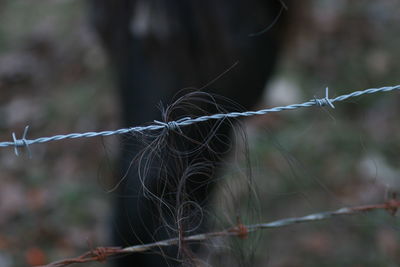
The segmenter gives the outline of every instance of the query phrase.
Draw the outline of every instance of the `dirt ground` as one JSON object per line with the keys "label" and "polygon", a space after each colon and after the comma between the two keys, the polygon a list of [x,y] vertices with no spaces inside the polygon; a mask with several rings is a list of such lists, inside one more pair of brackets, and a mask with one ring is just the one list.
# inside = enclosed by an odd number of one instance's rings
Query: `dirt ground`
{"label": "dirt ground", "polygon": [[[242,143],[232,157],[214,201],[214,214],[223,214],[214,227],[224,227],[235,222],[238,209],[244,223],[256,223],[357,205],[381,203],[400,189],[400,96],[398,91],[366,96],[335,104],[336,108],[310,108],[251,118],[245,124],[251,164],[253,187],[258,192],[249,211],[243,203],[248,203],[249,195],[241,189],[244,164]],[[116,129],[120,126],[117,98],[105,56],[89,24],[85,2],[74,0],[43,1],[6,0],[0,2],[0,141],[11,141],[12,131],[21,136],[25,126],[29,125],[28,139],[67,133]],[[109,246],[110,196],[107,192],[109,179],[115,175],[114,166],[120,140],[116,137],[69,140],[30,146],[32,158],[22,149],[19,157],[15,157],[13,148],[0,148],[0,266],[32,266],[78,255],[96,246]],[[396,1],[308,0],[289,8],[293,16],[283,55],[273,80],[266,85],[267,90],[258,108],[298,103],[324,95],[327,85],[332,97],[358,90],[399,84],[400,60],[400,25],[399,21],[400,3]],[[236,264],[247,257],[253,266],[287,267],[292,266],[400,266],[399,219],[382,210],[356,216],[290,226],[255,234],[244,240],[234,238],[209,242],[199,254],[204,263],[214,266]],[[82,266],[105,266],[102,262]]]}

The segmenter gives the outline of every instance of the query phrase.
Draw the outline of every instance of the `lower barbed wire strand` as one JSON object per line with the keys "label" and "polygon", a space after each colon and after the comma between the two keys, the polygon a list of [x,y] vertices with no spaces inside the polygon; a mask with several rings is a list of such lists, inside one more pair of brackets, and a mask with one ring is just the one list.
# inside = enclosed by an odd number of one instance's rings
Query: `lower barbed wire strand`
{"label": "lower barbed wire strand", "polygon": [[[243,234],[243,229],[246,233],[246,238],[248,232],[254,232],[260,230],[272,228],[278,228],[300,223],[304,223],[329,219],[336,216],[354,215],[366,212],[370,212],[376,210],[385,210],[393,216],[400,207],[400,201],[394,198],[380,204],[367,205],[351,207],[346,207],[331,211],[316,213],[300,217],[287,218],[266,223],[253,224],[249,225],[238,225],[222,231],[197,234],[184,237],[185,241],[195,242],[208,240],[213,238],[227,236],[236,236],[241,237]],[[177,237],[150,243],[131,246],[123,248],[117,247],[103,247],[92,250],[78,257],[57,261],[40,267],[57,267],[66,266],[75,263],[85,263],[93,261],[105,261],[108,257],[133,253],[140,253],[163,247],[175,245],[181,240]]]}

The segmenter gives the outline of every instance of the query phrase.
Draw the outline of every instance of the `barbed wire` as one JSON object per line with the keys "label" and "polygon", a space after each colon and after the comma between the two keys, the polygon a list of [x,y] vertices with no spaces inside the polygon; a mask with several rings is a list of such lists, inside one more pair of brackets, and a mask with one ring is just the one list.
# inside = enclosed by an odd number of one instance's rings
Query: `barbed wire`
{"label": "barbed wire", "polygon": [[12,134],[13,141],[0,142],[0,147],[14,147],[14,151],[17,156],[19,155],[18,148],[21,147],[26,147],[30,155],[29,145],[36,144],[67,139],[86,138],[117,135],[129,133],[140,133],[144,131],[153,131],[165,128],[169,130],[174,129],[179,129],[179,127],[186,126],[197,123],[212,120],[216,120],[228,118],[248,117],[258,115],[264,115],[270,113],[315,106],[321,107],[326,106],[334,107],[333,103],[343,101],[352,98],[367,94],[372,94],[380,92],[387,92],[396,90],[400,90],[400,85],[377,88],[372,88],[359,91],[355,91],[351,93],[339,96],[335,98],[329,98],[328,92],[328,88],[326,88],[326,94],[324,98],[315,98],[303,103],[258,110],[256,111],[221,113],[211,115],[207,115],[194,118],[186,117],[176,121],[170,121],[166,122],[154,121],[154,124],[143,126],[138,126],[127,128],[123,128],[115,130],[95,132],[75,133],[57,135],[49,137],[42,137],[35,139],[26,139],[29,126],[25,127],[24,133],[21,139],[17,139],[14,131]]}
{"label": "barbed wire", "polygon": [[[295,224],[329,219],[336,216],[353,215],[363,212],[368,212],[376,210],[387,210],[393,217],[400,207],[400,201],[395,198],[395,195],[394,198],[380,204],[358,206],[354,207],[345,207],[337,210],[312,214],[301,217],[288,218],[274,221],[268,223],[264,223],[248,225],[239,224],[228,229],[222,231],[205,233],[188,236],[183,238],[184,241],[191,242],[209,240],[217,237],[230,236],[236,236],[245,240],[251,232],[266,229],[283,227]],[[142,253],[153,249],[175,245],[176,245],[181,241],[178,237],[147,244],[136,245],[123,248],[117,247],[98,247],[87,252],[75,258],[66,259],[50,263],[38,267],[61,267],[76,263],[84,263],[98,261],[102,262],[107,260],[110,257],[120,255],[118,256],[134,253]]]}

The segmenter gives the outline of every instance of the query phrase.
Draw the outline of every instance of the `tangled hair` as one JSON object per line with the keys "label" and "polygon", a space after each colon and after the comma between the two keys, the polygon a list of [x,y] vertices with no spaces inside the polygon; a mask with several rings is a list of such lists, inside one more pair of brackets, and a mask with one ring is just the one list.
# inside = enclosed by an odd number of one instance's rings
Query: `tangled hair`
{"label": "tangled hair", "polygon": [[[225,164],[223,160],[232,150],[235,137],[239,136],[246,144],[246,135],[237,126],[235,119],[227,118],[203,122],[181,127],[167,122],[177,121],[188,116],[192,118],[215,113],[223,113],[242,110],[240,106],[225,98],[200,91],[193,91],[176,97],[174,102],[166,108],[161,108],[163,122],[159,123],[166,126],[159,131],[145,132],[134,135],[142,145],[140,153],[136,154],[130,163],[127,171],[119,183],[120,187],[123,180],[130,179],[131,171],[137,171],[136,177],[139,181],[140,190],[137,191],[139,196],[138,210],[142,210],[146,207],[145,213],[151,213],[151,216],[140,214],[136,214],[140,219],[148,235],[152,236],[153,241],[160,237],[167,238],[178,236],[180,241],[177,250],[172,251],[156,251],[166,258],[170,257],[186,265],[194,265],[196,260],[192,251],[199,245],[185,243],[184,236],[205,231],[206,223],[209,219],[210,215],[211,194],[216,188],[217,175]],[[246,185],[250,190],[252,195],[250,165],[247,161],[245,169]],[[236,210],[234,216],[239,219],[242,215]],[[230,206],[242,205],[233,201]],[[242,133],[233,135],[230,129],[235,129],[235,133]],[[233,190],[227,189],[224,194],[228,192],[233,194]],[[131,231],[137,231],[132,223]],[[218,216],[217,220],[221,221],[222,217]],[[148,223],[149,217],[152,222]],[[133,234],[140,236],[137,232]]]}

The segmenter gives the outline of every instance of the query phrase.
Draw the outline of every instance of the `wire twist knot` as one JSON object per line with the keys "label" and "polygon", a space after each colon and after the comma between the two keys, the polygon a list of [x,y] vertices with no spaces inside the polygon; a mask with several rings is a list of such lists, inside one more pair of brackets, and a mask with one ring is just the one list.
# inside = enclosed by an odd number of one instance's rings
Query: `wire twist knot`
{"label": "wire twist knot", "polygon": [[101,262],[105,262],[107,260],[108,254],[107,248],[103,247],[98,247],[92,251],[92,253],[97,259],[97,261]]}
{"label": "wire twist knot", "polygon": [[315,102],[317,106],[321,107],[324,106],[328,106],[328,105],[332,108],[334,109],[335,108],[332,102],[329,98],[329,90],[327,86],[326,89],[326,93],[324,98],[317,99],[319,98],[314,97],[313,101]]}
{"label": "wire twist knot", "polygon": [[179,126],[177,122],[175,121],[164,122],[156,120],[154,120],[154,124],[155,123],[159,125],[164,126],[168,131],[177,129],[178,127],[179,129]]}
{"label": "wire twist knot", "polygon": [[176,130],[182,133],[182,129],[181,131],[179,123],[181,123],[186,120],[190,119],[190,117],[185,117],[175,121],[161,122],[163,121],[154,120],[154,123],[165,127],[165,130],[166,128],[168,132],[174,130]]}
{"label": "wire twist knot", "polygon": [[28,140],[27,142],[26,138],[29,128],[29,126],[26,126],[25,128],[21,139],[17,139],[16,136],[15,132],[12,133],[12,136],[14,144],[14,151],[16,156],[19,156],[19,152],[18,148],[21,147],[25,147],[28,152],[29,158],[31,158],[31,152],[30,150]]}

